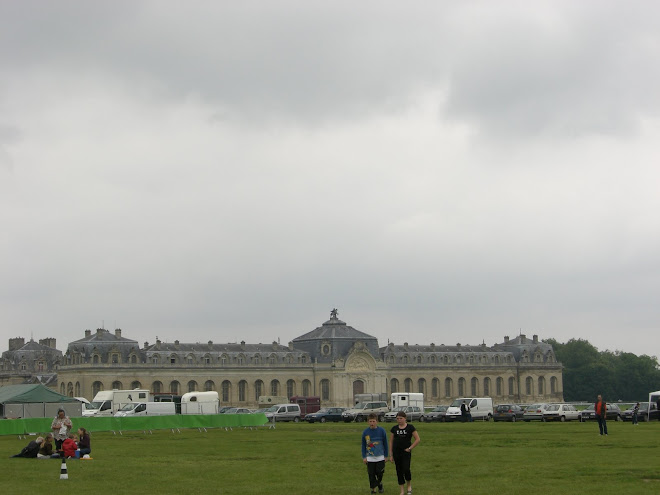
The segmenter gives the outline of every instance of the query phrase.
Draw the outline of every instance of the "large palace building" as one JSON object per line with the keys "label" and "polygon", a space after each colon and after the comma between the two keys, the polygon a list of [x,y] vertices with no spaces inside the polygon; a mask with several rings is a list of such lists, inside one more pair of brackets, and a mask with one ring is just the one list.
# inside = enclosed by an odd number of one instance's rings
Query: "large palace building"
{"label": "large palace building", "polygon": [[[337,310],[332,310],[330,319],[317,328],[292,340],[289,344],[214,343],[146,342],[141,348],[137,341],[124,337],[121,330],[86,330],[84,338],[71,342],[56,367],[58,391],[69,396],[83,396],[91,399],[98,391],[111,389],[148,388],[154,393],[180,394],[197,390],[218,391],[222,405],[255,407],[260,396],[320,396],[323,406],[352,406],[354,395],[363,393],[423,392],[428,404],[443,404],[462,396],[491,396],[495,403],[510,402],[563,401],[562,366],[556,359],[551,345],[539,341],[535,334],[530,340],[524,334],[491,347],[484,345],[396,345],[392,343],[380,348],[377,339],[348,325],[337,318]],[[5,362],[19,362],[7,355]]]}

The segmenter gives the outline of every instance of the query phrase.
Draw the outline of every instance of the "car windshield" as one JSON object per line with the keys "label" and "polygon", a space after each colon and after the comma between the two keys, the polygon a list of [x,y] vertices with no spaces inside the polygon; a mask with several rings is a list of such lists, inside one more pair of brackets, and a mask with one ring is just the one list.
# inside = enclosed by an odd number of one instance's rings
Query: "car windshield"
{"label": "car windshield", "polygon": [[546,408],[546,411],[550,411],[548,412],[554,411],[558,411],[560,407],[558,404],[552,404]]}
{"label": "car windshield", "polygon": [[400,406],[391,410],[392,413],[395,413],[401,411],[406,411],[406,406]]}
{"label": "car windshield", "polygon": [[510,405],[498,405],[496,410],[500,412],[508,412],[511,407]]}
{"label": "car windshield", "polygon": [[526,408],[526,411],[533,411],[540,408],[540,404],[533,404],[535,405],[531,405]]}
{"label": "car windshield", "polygon": [[128,403],[119,409],[121,411],[128,411],[133,410],[136,406],[136,404],[134,403]]}
{"label": "car windshield", "polygon": [[[457,399],[452,402],[451,407],[460,407],[460,406],[464,401],[467,402],[463,399]],[[466,404],[467,406],[467,403]]]}
{"label": "car windshield", "polygon": [[438,406],[431,411],[434,412],[445,412],[447,410],[447,406]]}
{"label": "car windshield", "polygon": [[354,409],[362,409],[366,408],[367,403],[359,402],[354,407]]}
{"label": "car windshield", "polygon": [[86,404],[86,409],[94,410],[99,409],[103,403],[103,401],[99,401],[97,402],[92,402],[88,404]]}
{"label": "car windshield", "polygon": [[323,413],[326,414],[330,412],[328,408],[325,408],[321,409],[315,413],[312,414],[319,414]]}
{"label": "car windshield", "polygon": [[276,412],[278,410],[278,406],[272,406],[270,407],[265,409],[264,412]]}

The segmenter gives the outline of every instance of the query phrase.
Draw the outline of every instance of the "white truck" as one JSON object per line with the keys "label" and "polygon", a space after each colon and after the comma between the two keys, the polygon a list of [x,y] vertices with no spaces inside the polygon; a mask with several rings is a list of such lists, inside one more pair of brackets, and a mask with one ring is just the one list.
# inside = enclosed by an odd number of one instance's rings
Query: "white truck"
{"label": "white truck", "polygon": [[113,415],[116,417],[141,416],[151,416],[174,415],[176,414],[176,407],[174,402],[132,402],[126,404],[118,411]]}
{"label": "white truck", "polygon": [[396,408],[403,406],[415,406],[419,407],[424,412],[424,393],[391,393],[391,409],[393,410]]}
{"label": "white truck", "polygon": [[213,391],[209,391],[207,392],[188,392],[181,397],[181,414],[218,414],[219,406],[219,397],[217,392]]}
{"label": "white truck", "polygon": [[134,389],[132,390],[119,390],[101,391],[97,393],[91,403],[87,404],[85,409],[82,414],[84,416],[111,416],[126,404],[134,402],[151,402],[150,391],[145,389]]}
{"label": "white truck", "polygon": [[461,413],[461,406],[464,402],[467,407],[472,420],[478,419],[488,421],[493,417],[493,405],[492,398],[488,397],[482,397],[472,398],[468,397],[455,399],[446,411],[445,420],[450,421],[462,420]]}

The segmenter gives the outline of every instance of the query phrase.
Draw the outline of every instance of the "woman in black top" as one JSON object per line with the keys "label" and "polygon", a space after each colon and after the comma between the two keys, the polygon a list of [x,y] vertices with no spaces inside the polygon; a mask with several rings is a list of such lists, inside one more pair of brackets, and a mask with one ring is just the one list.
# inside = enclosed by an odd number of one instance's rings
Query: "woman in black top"
{"label": "woman in black top", "polygon": [[405,495],[404,488],[407,481],[407,494],[412,495],[410,463],[411,461],[411,451],[420,443],[420,438],[418,433],[413,425],[407,423],[405,412],[401,411],[397,413],[397,425],[392,427],[389,445],[390,451],[390,461],[395,463],[398,481],[400,488],[400,495]]}

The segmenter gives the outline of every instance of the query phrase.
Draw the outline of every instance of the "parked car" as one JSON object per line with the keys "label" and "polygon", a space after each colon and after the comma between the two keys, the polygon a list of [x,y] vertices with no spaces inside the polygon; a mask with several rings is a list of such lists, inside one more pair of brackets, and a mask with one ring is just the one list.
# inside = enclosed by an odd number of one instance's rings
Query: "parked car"
{"label": "parked car", "polygon": [[527,407],[524,411],[523,416],[523,420],[527,422],[534,420],[539,420],[540,422],[543,418],[543,413],[549,405],[548,403],[536,403],[538,404],[533,404]]}
{"label": "parked car", "polygon": [[[609,420],[622,421],[622,412],[618,405],[613,403],[606,403],[606,419]],[[579,421],[583,422],[589,420],[595,420],[596,418],[594,406],[590,406],[590,407],[579,412]]]}
{"label": "parked car", "polygon": [[317,421],[323,423],[330,421],[335,422],[342,421],[342,414],[345,410],[345,408],[336,407],[324,408],[314,413],[307,414],[303,420],[313,423]]}
{"label": "parked car", "polygon": [[391,422],[396,421],[396,417],[398,412],[402,411],[406,413],[406,417],[407,421],[415,421],[420,420],[423,416],[423,411],[420,407],[416,406],[400,406],[395,408],[391,411],[385,414],[384,418],[386,422]]}
{"label": "parked car", "polygon": [[419,420],[426,422],[438,421],[445,422],[445,417],[448,406],[437,406],[430,411],[425,412]]}
{"label": "parked car", "polygon": [[251,414],[253,411],[249,409],[245,408],[231,408],[227,410],[222,414]]}
{"label": "parked car", "polygon": [[368,416],[372,413],[377,413],[379,421],[383,421],[385,414],[390,411],[386,401],[374,401],[372,402],[360,402],[350,409],[345,410],[342,414],[342,418],[344,422],[357,421],[367,421]]}
{"label": "parked car", "polygon": [[515,422],[519,420],[523,419],[524,409],[520,406],[516,404],[500,404],[494,408],[493,417],[493,421],[508,421]]}
{"label": "parked car", "polygon": [[218,410],[218,414],[223,414],[229,410],[230,409],[234,409],[230,406],[223,406]]}
{"label": "parked car", "polygon": [[577,420],[579,414],[574,405],[562,403],[556,404],[549,404],[543,413],[542,421],[559,421],[564,422],[566,421]]}
{"label": "parked car", "polygon": [[301,419],[301,410],[299,404],[292,404],[280,404],[269,407],[265,412],[267,419],[271,422],[292,421],[298,423]]}
{"label": "parked car", "polygon": [[[640,402],[638,414],[638,421],[643,422],[649,421],[649,402]],[[632,419],[634,404],[620,414],[623,421],[632,421]],[[657,408],[657,404],[652,401],[650,412],[650,420],[657,420],[660,414]]]}

